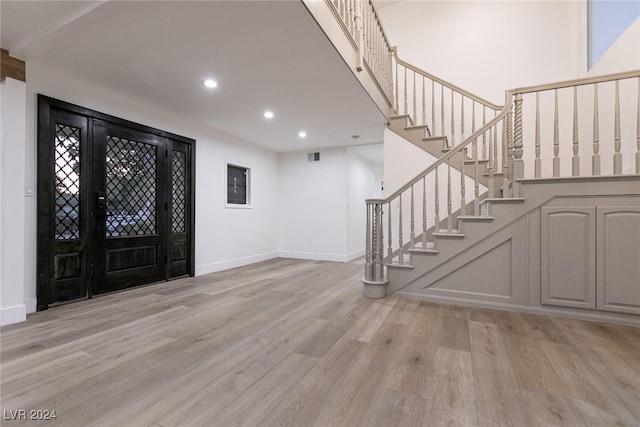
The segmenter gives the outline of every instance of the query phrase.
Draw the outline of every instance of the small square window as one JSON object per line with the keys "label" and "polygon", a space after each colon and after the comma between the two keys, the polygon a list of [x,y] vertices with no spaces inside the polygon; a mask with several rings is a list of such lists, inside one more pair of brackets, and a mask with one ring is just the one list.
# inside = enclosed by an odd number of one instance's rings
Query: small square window
{"label": "small square window", "polygon": [[250,207],[250,169],[246,167],[231,164],[227,164],[227,207]]}

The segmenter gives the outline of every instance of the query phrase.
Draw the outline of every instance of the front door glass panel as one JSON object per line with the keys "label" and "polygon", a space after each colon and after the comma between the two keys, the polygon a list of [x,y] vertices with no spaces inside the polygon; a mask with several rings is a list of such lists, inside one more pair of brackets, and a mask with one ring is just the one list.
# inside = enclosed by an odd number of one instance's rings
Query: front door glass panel
{"label": "front door glass panel", "polygon": [[114,136],[107,135],[106,164],[106,188],[107,196],[106,237],[114,237],[156,234],[156,146]]}

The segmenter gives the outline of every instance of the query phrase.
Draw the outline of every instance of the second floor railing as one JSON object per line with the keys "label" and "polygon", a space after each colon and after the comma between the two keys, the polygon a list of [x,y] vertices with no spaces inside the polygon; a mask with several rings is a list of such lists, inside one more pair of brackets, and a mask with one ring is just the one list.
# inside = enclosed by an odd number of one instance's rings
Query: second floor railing
{"label": "second floor railing", "polygon": [[352,43],[357,46],[358,54],[357,70],[361,71],[366,67],[371,74],[380,91],[385,97],[390,106],[393,101],[393,92],[392,49],[372,0],[325,0],[338,20],[342,23],[344,29],[351,39]]}

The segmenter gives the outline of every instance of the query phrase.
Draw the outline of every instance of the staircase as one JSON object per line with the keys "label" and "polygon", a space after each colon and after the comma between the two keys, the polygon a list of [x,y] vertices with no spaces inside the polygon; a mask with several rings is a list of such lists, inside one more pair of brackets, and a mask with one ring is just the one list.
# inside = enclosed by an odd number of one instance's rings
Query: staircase
{"label": "staircase", "polygon": [[[460,121],[445,133],[446,126],[423,122],[431,114],[435,123],[436,111],[420,112],[420,102],[399,101],[402,114],[389,118],[389,129],[439,159],[387,198],[367,200],[367,233],[364,296],[377,299],[391,294],[433,300],[618,321],[640,325],[640,270],[637,259],[640,254],[640,70],[626,73],[510,90],[505,93],[505,104],[491,120],[482,119],[476,131],[476,100],[467,101],[460,95],[461,114],[442,115],[442,123]],[[442,92],[450,91],[452,101],[459,93],[440,82],[442,90],[429,90],[424,105],[444,105]],[[464,137],[465,101],[472,105],[473,133]],[[635,110],[635,123],[620,124],[626,108]],[[554,110],[542,111],[540,98],[552,96]],[[559,108],[562,95],[574,100],[571,112]],[[610,132],[607,149],[599,144],[602,125]],[[620,86],[636,96],[621,103]],[[540,130],[552,122],[553,132],[550,139]],[[421,76],[408,81],[428,81],[419,69],[412,70]],[[523,121],[523,105],[526,101],[529,115]],[[590,105],[578,100],[591,93]],[[570,146],[572,157],[561,155]],[[632,147],[630,135],[636,136],[636,147]],[[450,141],[457,136],[461,142],[454,146]],[[585,138],[587,124],[593,133]],[[610,101],[601,100],[605,90]],[[525,148],[524,140],[534,142]]]}
{"label": "staircase", "polygon": [[[433,300],[622,322],[640,325],[640,70],[589,78],[507,90],[503,106],[490,102],[400,59],[396,47],[391,47],[372,0],[327,0],[331,22],[343,30],[327,31],[360,82],[383,112],[388,106],[389,129],[437,159],[385,198],[367,200],[364,296],[379,299],[391,294]],[[305,1],[318,22],[326,23],[315,2]],[[338,39],[343,33],[349,41],[346,45]]]}

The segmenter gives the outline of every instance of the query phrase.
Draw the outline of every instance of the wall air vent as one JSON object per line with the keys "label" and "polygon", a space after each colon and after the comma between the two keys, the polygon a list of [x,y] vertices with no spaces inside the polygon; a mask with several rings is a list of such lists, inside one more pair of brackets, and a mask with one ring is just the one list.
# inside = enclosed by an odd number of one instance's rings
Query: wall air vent
{"label": "wall air vent", "polygon": [[315,152],[313,153],[308,153],[308,162],[315,162],[320,161],[320,154],[319,152]]}

